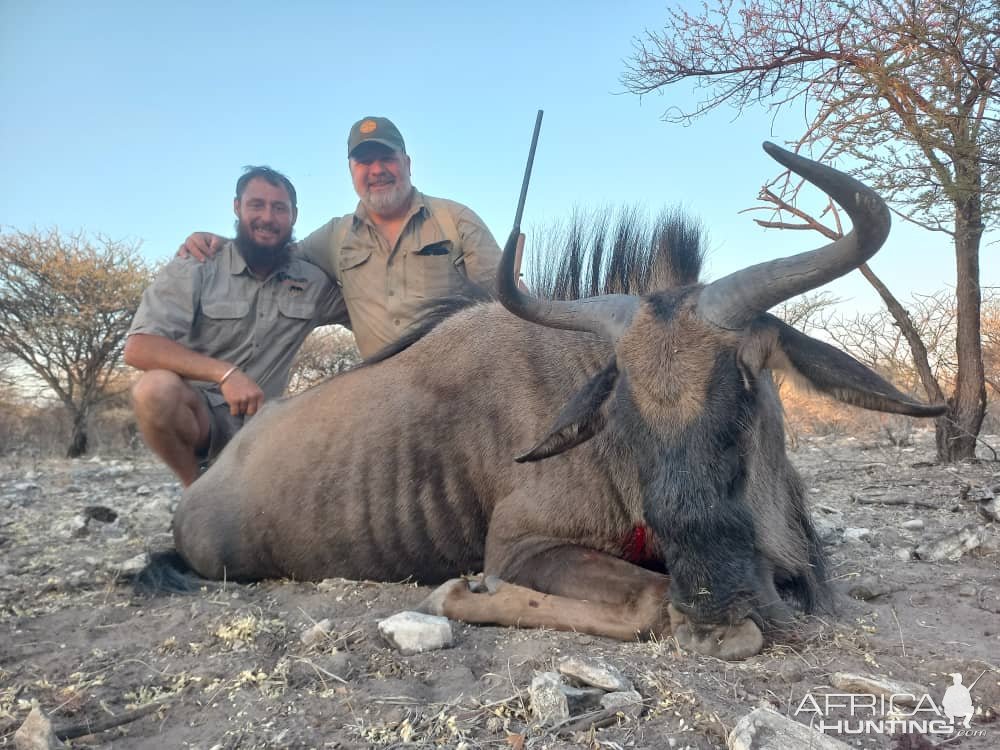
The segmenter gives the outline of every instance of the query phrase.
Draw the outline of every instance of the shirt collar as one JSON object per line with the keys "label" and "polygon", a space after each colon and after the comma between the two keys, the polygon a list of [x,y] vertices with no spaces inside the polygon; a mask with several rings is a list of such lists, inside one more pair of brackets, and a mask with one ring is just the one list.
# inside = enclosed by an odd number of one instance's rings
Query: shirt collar
{"label": "shirt collar", "polygon": [[234,240],[229,240],[224,249],[224,257],[230,274],[236,276],[246,273],[250,273],[245,261],[237,249],[236,245]]}
{"label": "shirt collar", "polygon": [[[222,252],[229,269],[229,273],[234,276],[245,275],[255,278],[256,277],[249,268],[236,246],[235,240],[229,240],[224,248]],[[274,269],[268,276],[266,280],[271,278],[280,272],[284,271],[288,271],[294,259],[294,253],[290,253],[286,263]]]}

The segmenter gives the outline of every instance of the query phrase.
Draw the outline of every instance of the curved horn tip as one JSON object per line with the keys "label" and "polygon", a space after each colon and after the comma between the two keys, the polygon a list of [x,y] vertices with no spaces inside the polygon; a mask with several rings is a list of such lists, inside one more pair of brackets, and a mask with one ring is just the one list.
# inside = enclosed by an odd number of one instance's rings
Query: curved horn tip
{"label": "curved horn tip", "polygon": [[784,148],[770,141],[766,141],[762,143],[763,149],[770,157],[784,166],[800,174],[799,169],[814,162],[794,152]]}
{"label": "curved horn tip", "polygon": [[761,144],[764,151],[773,157],[775,156],[775,153],[789,153],[787,150],[770,141],[765,141]]}

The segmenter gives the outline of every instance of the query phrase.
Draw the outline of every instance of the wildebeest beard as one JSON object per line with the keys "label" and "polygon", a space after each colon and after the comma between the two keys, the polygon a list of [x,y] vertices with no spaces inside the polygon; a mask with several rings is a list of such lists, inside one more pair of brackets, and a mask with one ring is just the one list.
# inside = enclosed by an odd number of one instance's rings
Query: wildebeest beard
{"label": "wildebeest beard", "polygon": [[236,228],[236,247],[241,256],[250,268],[254,271],[268,269],[273,270],[281,267],[288,262],[291,251],[291,245],[294,241],[294,235],[292,231],[281,246],[265,246],[255,242],[249,234],[248,230],[238,219],[235,224]]}

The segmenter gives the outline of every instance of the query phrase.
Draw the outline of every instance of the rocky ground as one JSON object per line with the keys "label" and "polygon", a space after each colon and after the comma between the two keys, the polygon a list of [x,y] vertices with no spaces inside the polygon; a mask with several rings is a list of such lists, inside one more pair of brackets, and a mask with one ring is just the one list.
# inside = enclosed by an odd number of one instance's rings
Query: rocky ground
{"label": "rocky ground", "polygon": [[[621,643],[591,636],[452,624],[453,647],[407,656],[388,644],[379,631],[379,621],[416,606],[428,591],[412,585],[330,580],[315,585],[276,581],[250,586],[227,585],[185,597],[135,598],[126,580],[148,549],[169,545],[168,522],[180,490],[169,474],[146,455],[76,461],[0,457],[0,746],[9,746],[35,705],[73,748],[352,748],[401,746],[463,748],[724,748],[735,725],[755,707],[768,707],[803,724],[849,720],[851,709],[830,706],[829,695],[903,688],[859,686],[843,673],[897,681],[926,699],[915,715],[928,719],[957,672],[971,685],[975,714],[967,734],[826,733],[859,748],[1000,747],[1000,578],[1000,539],[994,494],[1000,494],[1000,466],[988,449],[980,463],[935,466],[930,433],[914,433],[911,445],[880,438],[831,437],[802,440],[791,455],[805,477],[840,596],[838,615],[805,623],[802,634],[742,663],[726,663],[682,652],[670,638],[646,643]],[[603,709],[596,704],[604,690],[570,689],[571,679],[557,674],[568,656],[617,669],[639,702]],[[758,731],[753,747],[804,747],[800,739],[777,744],[773,734]],[[854,708],[855,719],[883,718],[880,710]],[[1000,438],[986,436],[983,441],[1000,450]]]}

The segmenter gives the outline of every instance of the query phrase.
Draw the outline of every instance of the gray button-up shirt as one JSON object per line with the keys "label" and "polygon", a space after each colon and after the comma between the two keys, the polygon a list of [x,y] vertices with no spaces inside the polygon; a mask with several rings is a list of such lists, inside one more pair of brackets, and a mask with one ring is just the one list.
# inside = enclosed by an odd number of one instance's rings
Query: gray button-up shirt
{"label": "gray button-up shirt", "polygon": [[[159,272],[154,281],[145,291],[129,332],[162,336],[204,355],[236,364],[259,385],[268,400],[281,396],[286,388],[294,356],[308,334],[319,325],[347,322],[347,311],[340,294],[333,293],[332,282],[321,269],[293,255],[287,265],[273,272],[263,282],[254,276],[231,240],[213,257],[203,263],[190,258],[175,257]],[[192,381],[192,385],[205,389],[212,405],[225,403],[217,384]]]}

